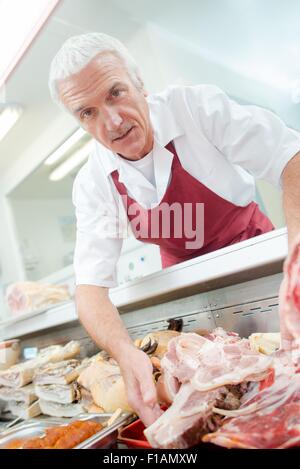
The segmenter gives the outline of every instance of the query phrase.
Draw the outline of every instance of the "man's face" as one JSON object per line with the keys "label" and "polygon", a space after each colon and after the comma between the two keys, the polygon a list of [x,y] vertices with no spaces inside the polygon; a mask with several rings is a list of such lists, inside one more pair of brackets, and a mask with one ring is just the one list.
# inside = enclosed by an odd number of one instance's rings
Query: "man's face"
{"label": "man's face", "polygon": [[67,109],[77,118],[84,129],[106,147],[130,160],[138,160],[150,152],[153,146],[153,134],[150,121],[148,104],[145,98],[146,94],[142,89],[140,90],[134,85],[122,60],[111,53],[102,53],[95,58],[80,72],[58,82],[58,88],[60,99]]}

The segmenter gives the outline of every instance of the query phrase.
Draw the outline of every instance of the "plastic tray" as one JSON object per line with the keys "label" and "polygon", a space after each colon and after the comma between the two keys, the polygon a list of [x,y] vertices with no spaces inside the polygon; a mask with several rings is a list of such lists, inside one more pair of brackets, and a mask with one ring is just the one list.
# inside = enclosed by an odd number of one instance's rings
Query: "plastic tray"
{"label": "plastic tray", "polygon": [[140,418],[132,423],[120,430],[119,433],[118,441],[126,445],[130,448],[139,448],[150,449],[152,448],[145,436],[143,432],[146,429]]}

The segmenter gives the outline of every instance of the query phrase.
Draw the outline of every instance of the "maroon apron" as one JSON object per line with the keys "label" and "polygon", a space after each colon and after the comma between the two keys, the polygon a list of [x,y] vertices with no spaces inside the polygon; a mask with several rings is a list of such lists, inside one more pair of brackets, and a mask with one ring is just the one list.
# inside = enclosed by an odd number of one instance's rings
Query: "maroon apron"
{"label": "maroon apron", "polygon": [[[113,171],[111,175],[115,185],[123,200],[129,221],[136,239],[159,246],[163,268],[167,267],[261,234],[273,230],[274,227],[266,215],[261,212],[257,204],[253,202],[244,207],[238,206],[224,199],[212,191],[191,175],[182,167],[173,143],[171,142],[165,147],[174,154],[171,171],[171,180],[159,205],[151,209],[146,209],[141,206],[133,199],[129,197],[125,185],[119,181],[119,175],[117,170]],[[184,230],[178,235],[180,231],[176,217],[171,214],[169,221],[169,234],[166,238],[163,234],[162,221],[163,213],[162,208],[174,204],[180,204],[183,216],[180,224],[185,222],[184,217],[189,217],[189,222],[195,231],[198,212],[196,207],[199,203],[204,204],[204,224],[202,218],[201,225],[203,242],[200,247],[187,249],[187,243],[192,242],[191,231],[186,235]],[[189,207],[187,213],[183,209]],[[158,225],[153,227],[153,223]]]}

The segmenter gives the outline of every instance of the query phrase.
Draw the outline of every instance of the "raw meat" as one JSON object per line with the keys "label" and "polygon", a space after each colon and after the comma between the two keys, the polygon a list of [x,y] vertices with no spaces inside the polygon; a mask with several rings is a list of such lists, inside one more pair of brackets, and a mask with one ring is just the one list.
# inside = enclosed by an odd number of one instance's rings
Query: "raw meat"
{"label": "raw meat", "polygon": [[11,285],[7,288],[6,295],[6,301],[12,314],[17,314],[30,312],[39,310],[53,304],[60,303],[70,299],[70,295],[67,286],[63,285],[55,285],[41,284],[37,282],[19,282]]}
{"label": "raw meat", "polygon": [[219,340],[219,336],[213,341],[192,333],[181,334],[181,335],[169,343],[169,349],[161,363],[163,370],[166,370],[181,383],[190,381],[194,388],[200,391],[207,391],[228,384],[236,384],[246,381],[250,381],[260,380],[264,378],[268,370],[272,365],[272,358],[251,350],[248,339],[243,339],[235,340],[231,342],[226,338],[222,341]]}
{"label": "raw meat", "polygon": [[212,409],[224,389],[220,389],[207,393],[194,390],[189,383],[185,383],[181,387],[175,397],[172,405],[163,415],[144,431],[145,436],[153,448],[157,448],[172,449],[177,448],[182,449],[190,447],[200,441],[203,434],[208,431],[206,424],[212,413]]}
{"label": "raw meat", "polygon": [[293,340],[296,340],[296,346],[300,346],[300,236],[294,244],[290,254],[284,264],[284,278],[280,288],[279,303],[280,323],[281,321],[282,344],[283,348],[288,349],[293,347]]}
{"label": "raw meat", "polygon": [[203,441],[212,443],[229,448],[250,448],[254,449],[273,448],[287,448],[300,444],[300,374],[288,375],[290,374],[282,374],[276,378],[275,382],[271,386],[256,394],[245,402],[235,414],[240,415],[231,419],[220,428],[217,432],[205,435]]}
{"label": "raw meat", "polygon": [[[219,329],[205,338],[193,333],[182,334],[169,342],[168,350],[161,363],[163,373],[162,377],[165,381],[172,380],[166,387],[172,390],[169,397],[174,399],[172,404],[166,412],[155,422],[145,430],[145,435],[152,446],[159,448],[186,448],[198,443],[201,436],[211,430],[216,424],[220,424],[220,416],[214,414],[214,408],[233,409],[239,407],[241,397],[246,390],[248,381],[262,379],[268,375],[272,362],[272,358],[251,350],[248,340],[239,338],[236,334],[230,335]],[[177,384],[177,393],[174,379]]]}

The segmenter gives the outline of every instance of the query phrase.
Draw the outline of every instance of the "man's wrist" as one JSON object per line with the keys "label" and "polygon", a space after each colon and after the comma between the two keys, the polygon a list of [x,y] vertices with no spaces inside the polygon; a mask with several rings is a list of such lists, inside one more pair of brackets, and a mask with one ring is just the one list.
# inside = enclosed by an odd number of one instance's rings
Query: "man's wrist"
{"label": "man's wrist", "polygon": [[137,349],[131,340],[129,339],[128,341],[126,340],[123,341],[118,343],[118,345],[114,354],[114,357],[119,364],[126,360],[131,353],[137,350]]}

